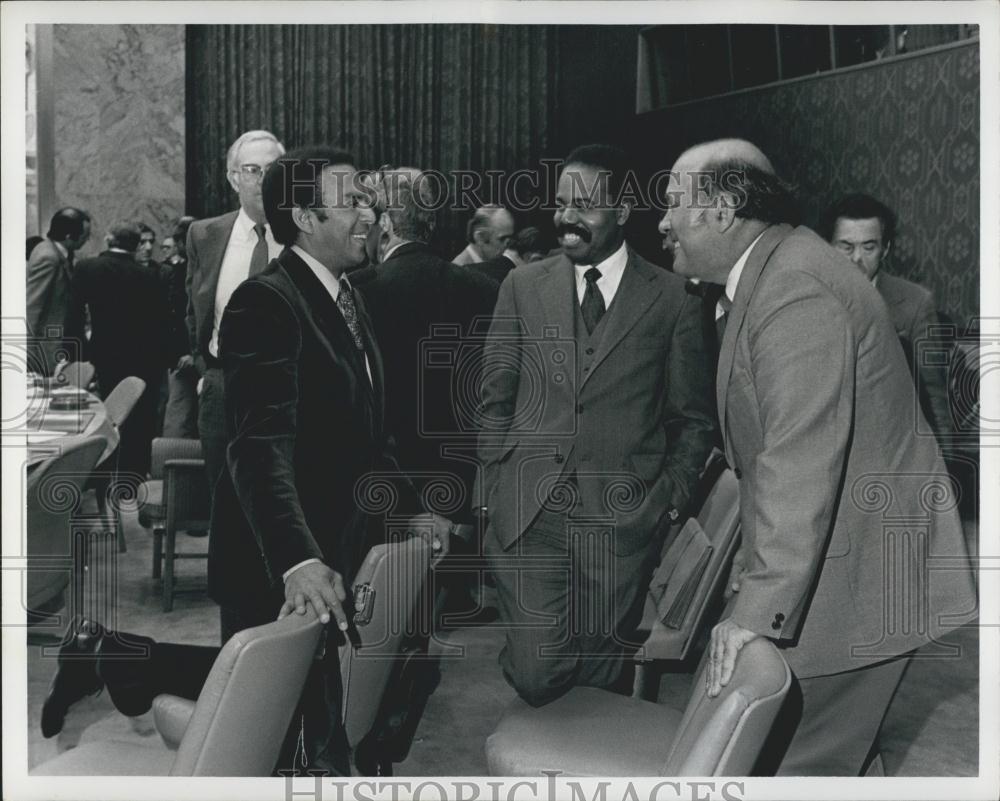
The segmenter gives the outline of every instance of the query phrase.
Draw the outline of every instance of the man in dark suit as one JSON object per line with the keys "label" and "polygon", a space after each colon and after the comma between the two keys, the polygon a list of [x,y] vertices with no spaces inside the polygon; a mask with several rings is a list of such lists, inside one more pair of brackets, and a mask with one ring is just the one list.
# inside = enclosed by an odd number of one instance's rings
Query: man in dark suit
{"label": "man in dark suit", "polygon": [[146,384],[145,390],[130,414],[122,434],[118,467],[124,471],[132,471],[144,476],[149,467],[150,447],[156,422],[157,403],[165,365],[167,312],[158,266],[153,262],[141,263],[135,257],[141,230],[133,223],[121,222],[111,226],[107,240],[109,249],[95,257],[82,260],[75,266],[72,279],[72,292],[77,301],[89,309],[91,324],[90,352],[101,394],[104,399],[124,379],[130,376],[141,378]]}
{"label": "man in dark suit", "polygon": [[[883,271],[882,267],[891,253],[895,236],[896,216],[888,207],[871,196],[863,194],[850,194],[841,198],[826,210],[821,220],[819,233],[854,264],[877,288],[884,301],[918,386],[921,409],[938,437],[951,431],[947,367],[945,360],[921,358],[920,344],[927,343],[933,329],[939,322],[933,294],[919,285]],[[941,350],[935,343],[934,352]]]}
{"label": "man in dark suit", "polygon": [[81,210],[67,207],[59,210],[52,217],[47,237],[33,249],[27,261],[26,278],[26,319],[28,335],[39,339],[29,349],[30,370],[45,375],[52,375],[59,357],[68,358],[75,354],[74,360],[84,358],[84,319],[78,304],[71,297],[71,279],[73,256],[89,239],[91,224],[89,215]]}
{"label": "man in dark suit", "polygon": [[200,377],[198,384],[198,425],[209,482],[212,488],[225,465],[226,432],[224,419],[223,377],[218,349],[218,332],[223,312],[233,291],[247,277],[263,270],[271,259],[276,258],[282,249],[271,232],[264,211],[260,186],[264,172],[285,150],[274,135],[266,131],[254,130],[242,134],[230,147],[226,157],[228,181],[238,195],[240,207],[237,211],[192,223],[187,235],[187,326],[193,363]]}
{"label": "man in dark suit", "polygon": [[683,280],[644,261],[625,245],[623,228],[632,209],[618,198],[627,172],[624,152],[612,147],[591,144],[568,155],[558,185],[555,227],[564,254],[515,269],[502,284],[484,354],[478,493],[488,519],[485,549],[494,566],[501,616],[510,626],[500,660],[506,679],[533,706],[547,703],[574,685],[617,687],[622,673],[622,655],[639,615],[660,533],[680,517],[712,445],[711,384],[701,335],[698,302],[684,291]]}
{"label": "man in dark suit", "polygon": [[165,239],[163,243],[171,246],[161,265],[161,276],[167,298],[169,314],[168,335],[168,369],[167,373],[168,393],[164,412],[163,433],[164,437],[198,438],[197,417],[198,402],[196,388],[198,375],[194,367],[187,327],[187,312],[188,302],[186,290],[188,264],[186,254],[187,231],[195,219],[190,216],[181,216],[175,225],[172,236]]}
{"label": "man in dark suit", "polygon": [[[863,772],[887,707],[913,650],[967,619],[976,604],[964,538],[947,474],[934,439],[915,436],[912,417],[899,411],[913,408],[913,387],[898,340],[880,298],[868,280],[811,231],[783,224],[794,212],[791,197],[762,152],[743,140],[723,140],[694,147],[682,154],[671,171],[671,204],[659,227],[673,251],[675,272],[726,287],[719,309],[726,320],[718,366],[717,399],[727,458],[740,482],[741,570],[733,577],[737,592],[726,619],[712,629],[707,693],[713,697],[730,681],[741,647],[758,636],[775,639],[793,672],[796,683],[763,755],[783,775],[858,775]],[[901,587],[901,576],[921,577],[916,583]],[[892,521],[907,520],[902,532]]]}
{"label": "man in dark suit", "polygon": [[384,258],[376,270],[366,269],[352,277],[369,310],[385,364],[386,378],[386,426],[396,439],[398,459],[403,472],[432,471],[459,476],[465,501],[458,517],[462,523],[472,523],[471,494],[474,471],[474,448],[463,460],[443,455],[448,445],[469,446],[473,426],[463,425],[456,383],[460,376],[446,370],[430,369],[421,346],[436,336],[440,342],[442,326],[454,329],[447,340],[455,347],[455,357],[476,358],[463,350],[476,320],[487,320],[492,313],[498,286],[485,276],[443,260],[428,245],[435,228],[436,199],[431,195],[432,185],[415,170],[384,173],[378,189],[382,212],[378,222],[385,235]]}
{"label": "man in dark suit", "polygon": [[[218,482],[213,507],[208,571],[210,596],[220,604],[223,641],[239,630],[314,607],[322,620],[347,630],[346,589],[368,546],[384,537],[377,521],[357,506],[357,492],[366,475],[396,470],[384,424],[384,389],[382,362],[365,306],[344,277],[345,269],[361,262],[372,214],[349,154],[328,147],[295,150],[269,168],[263,182],[263,199],[272,231],[285,250],[264,272],[242,283],[232,294],[219,331],[219,352],[225,375],[226,420],[229,433],[227,465]],[[319,669],[311,673],[295,721],[295,735],[301,729],[309,767],[345,772],[347,751],[340,722],[341,694],[336,643],[329,642]],[[136,715],[167,682],[201,685],[188,676],[171,678],[165,670],[188,662],[190,674],[205,668],[211,649],[163,645],[137,676],[135,666],[101,661],[99,671],[119,709]],[[449,521],[429,514],[419,519],[420,530],[433,534],[439,551],[446,549]],[[73,694],[54,685],[51,717],[59,722]],[[135,637],[119,633],[114,639],[101,632],[102,657]],[[403,479],[398,486],[403,509],[419,510],[412,487]],[[75,687],[93,687],[77,678]]]}

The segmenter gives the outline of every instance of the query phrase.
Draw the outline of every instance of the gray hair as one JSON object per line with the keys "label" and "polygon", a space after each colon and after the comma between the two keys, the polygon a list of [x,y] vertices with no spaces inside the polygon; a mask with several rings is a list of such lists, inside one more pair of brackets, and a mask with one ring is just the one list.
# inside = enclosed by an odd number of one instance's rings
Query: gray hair
{"label": "gray hair", "polygon": [[285,154],[285,148],[275,135],[268,131],[264,130],[252,130],[244,133],[235,140],[228,150],[226,156],[226,163],[227,171],[231,171],[237,168],[236,162],[241,149],[244,145],[250,142],[264,140],[273,142],[278,148],[281,154]]}

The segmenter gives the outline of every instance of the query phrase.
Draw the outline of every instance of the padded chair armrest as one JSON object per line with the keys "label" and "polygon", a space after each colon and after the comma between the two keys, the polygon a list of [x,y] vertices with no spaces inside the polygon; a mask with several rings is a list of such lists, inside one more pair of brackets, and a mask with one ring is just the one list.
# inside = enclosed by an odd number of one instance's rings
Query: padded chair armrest
{"label": "padded chair armrest", "polygon": [[200,440],[193,439],[157,437],[152,440],[151,447],[151,465],[150,472],[153,479],[163,478],[165,462],[172,459],[194,459],[202,457],[202,450]]}
{"label": "padded chair armrest", "polygon": [[172,750],[176,750],[188,726],[196,705],[194,701],[169,694],[165,694],[155,697],[153,704],[153,711],[154,723],[157,730],[166,746]]}

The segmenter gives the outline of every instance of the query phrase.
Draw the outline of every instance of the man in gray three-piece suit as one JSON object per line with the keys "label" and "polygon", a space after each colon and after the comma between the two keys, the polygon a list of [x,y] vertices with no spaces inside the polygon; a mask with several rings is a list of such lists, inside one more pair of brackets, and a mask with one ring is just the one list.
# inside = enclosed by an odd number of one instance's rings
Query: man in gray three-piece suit
{"label": "man in gray three-piece suit", "polygon": [[697,299],[684,292],[683,280],[644,261],[625,245],[623,227],[632,209],[618,198],[625,179],[625,156],[615,148],[594,144],[576,149],[567,159],[559,180],[555,226],[564,254],[512,270],[502,284],[484,352],[479,451],[481,465],[474,498],[488,519],[484,546],[496,579],[501,615],[509,630],[500,661],[506,678],[526,701],[537,706],[551,701],[574,685],[616,687],[622,675],[622,655],[638,617],[661,531],[680,516],[711,447],[714,424],[711,408],[711,377],[703,346]]}
{"label": "man in gray three-piece suit", "polygon": [[674,268],[679,274],[726,286],[719,312],[726,315],[717,374],[717,400],[727,459],[740,481],[741,571],[733,574],[736,594],[723,621],[713,628],[709,649],[708,694],[713,697],[729,682],[741,647],[759,636],[775,640],[794,673],[795,684],[763,755],[781,775],[860,775],[873,755],[882,719],[915,648],[938,658],[951,652],[933,639],[969,620],[976,608],[975,588],[952,485],[933,436],[920,436],[913,387],[902,348],[879,294],[865,276],[810,230],[784,224],[793,214],[792,199],[762,152],[743,140],[723,140],[698,146],[683,153],[672,170],[670,189],[673,202],[659,226],[674,251]]}

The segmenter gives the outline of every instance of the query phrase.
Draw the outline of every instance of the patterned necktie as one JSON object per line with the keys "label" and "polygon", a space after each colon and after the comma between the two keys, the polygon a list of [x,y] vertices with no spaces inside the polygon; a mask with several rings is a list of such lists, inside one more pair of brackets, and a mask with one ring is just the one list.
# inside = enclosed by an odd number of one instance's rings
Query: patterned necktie
{"label": "patterned necktie", "polygon": [[341,277],[337,305],[350,331],[356,347],[361,352],[364,348],[352,288],[346,277]]}
{"label": "patterned necktie", "polygon": [[266,226],[258,223],[254,225],[254,230],[257,234],[258,240],[253,251],[250,264],[249,277],[253,277],[264,270],[268,263],[268,247],[265,235]]}
{"label": "patterned necktie", "polygon": [[583,274],[586,282],[586,287],[581,307],[582,315],[588,334],[592,334],[606,310],[604,298],[596,284],[603,274],[596,268],[591,267]]}

